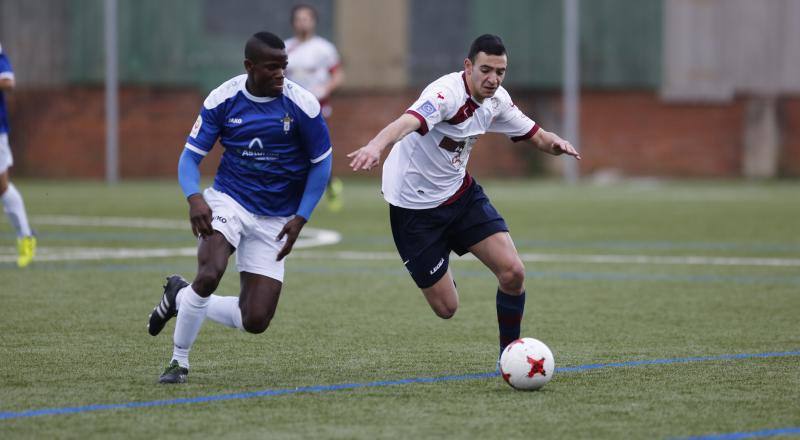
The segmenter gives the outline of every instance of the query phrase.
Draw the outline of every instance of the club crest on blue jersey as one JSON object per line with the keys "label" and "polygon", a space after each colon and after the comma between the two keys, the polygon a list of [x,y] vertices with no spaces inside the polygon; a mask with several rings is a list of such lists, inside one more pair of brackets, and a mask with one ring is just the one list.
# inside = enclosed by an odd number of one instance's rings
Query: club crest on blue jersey
{"label": "club crest on blue jersey", "polygon": [[288,133],[291,129],[291,124],[293,120],[287,113],[281,120],[283,123],[283,127],[284,133]]}
{"label": "club crest on blue jersey", "polygon": [[426,101],[416,109],[418,113],[425,117],[428,117],[432,115],[437,111],[435,105],[429,101]]}

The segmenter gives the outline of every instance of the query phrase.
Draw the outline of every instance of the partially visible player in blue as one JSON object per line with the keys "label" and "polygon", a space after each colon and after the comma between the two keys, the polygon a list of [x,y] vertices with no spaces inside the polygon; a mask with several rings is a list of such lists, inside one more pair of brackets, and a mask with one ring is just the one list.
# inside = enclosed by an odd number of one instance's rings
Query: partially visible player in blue
{"label": "partially visible player in blue", "polygon": [[[178,275],[168,277],[161,300],[150,315],[147,329],[151,335],[157,335],[171,317],[176,315],[173,358],[160,378],[160,383],[184,383],[189,371],[188,354],[205,318],[251,333],[261,333],[266,330],[275,312],[281,291],[284,269],[284,261],[323,194],[331,173],[332,149],[328,131],[315,96],[283,76],[288,63],[284,42],[272,33],[259,31],[246,42],[244,66],[247,73],[229,80],[210,93],[188,138],[179,162],[179,182],[188,201],[192,231],[199,239],[197,273],[191,285]],[[218,139],[225,149],[212,187],[200,193],[198,165]],[[241,287],[239,297],[213,295],[225,271],[229,257],[235,252]]]}
{"label": "partially visible player in blue", "polygon": [[13,226],[17,235],[18,258],[17,263],[19,267],[25,267],[29,265],[35,256],[36,244],[36,239],[29,224],[25,207],[21,194],[10,181],[8,169],[13,165],[13,158],[9,143],[7,113],[5,104],[4,93],[11,90],[15,87],[15,77],[10,62],[0,46],[0,197],[3,207]]}

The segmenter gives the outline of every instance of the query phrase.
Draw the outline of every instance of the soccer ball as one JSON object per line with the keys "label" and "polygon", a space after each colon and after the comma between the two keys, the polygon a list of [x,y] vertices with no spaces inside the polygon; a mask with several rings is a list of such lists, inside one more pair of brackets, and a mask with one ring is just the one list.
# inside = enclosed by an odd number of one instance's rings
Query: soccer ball
{"label": "soccer ball", "polygon": [[542,387],[553,378],[554,370],[554,358],[550,349],[542,342],[533,338],[522,338],[514,341],[505,348],[501,355],[499,364],[500,372],[504,380],[512,387],[519,390],[536,390]]}

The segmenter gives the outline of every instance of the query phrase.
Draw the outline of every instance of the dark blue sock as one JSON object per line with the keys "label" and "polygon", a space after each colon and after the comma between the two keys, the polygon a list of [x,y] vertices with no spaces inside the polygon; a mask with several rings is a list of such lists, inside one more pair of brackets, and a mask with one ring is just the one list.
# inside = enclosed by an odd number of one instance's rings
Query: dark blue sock
{"label": "dark blue sock", "polygon": [[499,339],[501,352],[509,344],[520,337],[520,333],[521,321],[523,316],[525,301],[525,292],[518,296],[510,295],[503,292],[498,289],[496,299],[497,314],[499,329]]}

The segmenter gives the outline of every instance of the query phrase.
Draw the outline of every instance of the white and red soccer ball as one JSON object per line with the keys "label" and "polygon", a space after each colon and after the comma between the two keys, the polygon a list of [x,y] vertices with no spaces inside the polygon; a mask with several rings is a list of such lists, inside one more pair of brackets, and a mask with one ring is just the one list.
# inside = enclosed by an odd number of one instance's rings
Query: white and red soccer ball
{"label": "white and red soccer ball", "polygon": [[533,338],[522,338],[514,341],[507,346],[501,354],[499,366],[502,377],[511,387],[520,390],[537,390],[543,386],[552,379],[555,367],[554,358],[550,349],[542,342]]}

